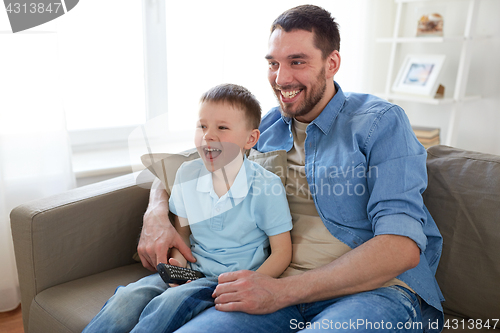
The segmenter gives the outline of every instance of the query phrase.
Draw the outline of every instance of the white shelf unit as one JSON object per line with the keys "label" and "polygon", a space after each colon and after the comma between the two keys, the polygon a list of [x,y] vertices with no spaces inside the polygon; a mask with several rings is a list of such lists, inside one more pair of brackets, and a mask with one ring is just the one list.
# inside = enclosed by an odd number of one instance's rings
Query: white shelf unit
{"label": "white shelf unit", "polygon": [[[394,101],[406,101],[436,105],[451,105],[452,107],[448,122],[448,129],[446,138],[443,143],[452,146],[456,145],[457,135],[456,129],[458,128],[460,111],[464,103],[481,99],[481,96],[466,96],[465,94],[470,66],[472,42],[489,38],[486,36],[475,36],[475,28],[477,20],[478,9],[480,0],[468,0],[468,10],[465,25],[464,34],[459,36],[427,37],[409,37],[399,36],[401,24],[401,20],[404,4],[412,2],[430,2],[430,0],[395,0],[397,6],[393,36],[389,38],[379,38],[376,42],[383,43],[389,43],[391,46],[386,83],[384,92],[377,95],[386,99]],[[391,91],[394,75],[396,56],[399,46],[405,43],[461,43],[461,48],[454,90],[452,98],[428,98],[415,95],[396,94]],[[453,1],[440,0],[445,3],[452,4]]]}

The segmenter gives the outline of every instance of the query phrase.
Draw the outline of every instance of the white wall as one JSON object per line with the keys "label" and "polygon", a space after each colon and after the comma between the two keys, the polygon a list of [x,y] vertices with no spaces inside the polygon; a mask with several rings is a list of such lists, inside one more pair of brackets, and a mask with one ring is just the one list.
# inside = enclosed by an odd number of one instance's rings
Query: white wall
{"label": "white wall", "polygon": [[[500,11],[500,0],[480,0],[478,21],[475,32],[480,35],[490,35],[489,40],[475,41],[466,95],[482,95],[481,100],[464,104],[458,118],[456,147],[500,155],[500,72],[500,21],[497,16]],[[373,36],[370,47],[372,51],[366,60],[369,64],[368,67],[366,91],[372,93],[384,91],[388,63],[390,44],[374,43],[375,37],[392,37],[396,6],[392,0],[377,0],[372,3],[372,17],[376,17],[373,31],[369,32]],[[446,54],[447,58],[441,79],[446,88],[446,97],[453,96],[454,84],[460,51],[460,43],[451,42],[443,44],[425,44],[403,45],[397,55],[398,61],[395,68],[395,75],[406,53],[427,53]],[[445,139],[448,132],[448,122],[452,105],[437,106],[406,102],[397,102],[404,108],[413,124],[441,128],[441,142]],[[462,35],[469,1],[455,0],[426,4],[430,10],[441,10],[444,14],[445,35]],[[416,28],[415,15],[423,10],[421,4],[407,4],[407,12],[403,17],[401,35],[412,36]]]}

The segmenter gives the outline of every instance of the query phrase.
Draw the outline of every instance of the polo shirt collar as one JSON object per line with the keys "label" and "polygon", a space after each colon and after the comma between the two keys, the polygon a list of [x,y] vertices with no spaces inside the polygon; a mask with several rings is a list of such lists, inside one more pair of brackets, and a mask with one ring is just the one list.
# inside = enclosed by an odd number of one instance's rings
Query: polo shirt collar
{"label": "polo shirt collar", "polygon": [[[242,165],[230,189],[223,197],[227,196],[234,198],[244,198],[248,193],[250,186],[251,180],[249,177],[247,180],[247,172],[246,170],[250,167],[250,163],[244,154],[244,160]],[[200,173],[200,177],[198,178],[197,183],[196,190],[200,192],[210,193],[214,193],[212,175],[204,166]]]}

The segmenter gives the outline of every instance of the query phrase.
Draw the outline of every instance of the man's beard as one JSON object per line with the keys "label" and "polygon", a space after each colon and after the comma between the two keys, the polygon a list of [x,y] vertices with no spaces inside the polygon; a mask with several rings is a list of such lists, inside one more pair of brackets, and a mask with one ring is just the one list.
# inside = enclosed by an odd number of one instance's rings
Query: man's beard
{"label": "man's beard", "polygon": [[[320,101],[323,97],[326,90],[325,70],[324,67],[317,77],[315,84],[311,88],[310,95],[305,98],[297,107],[295,112],[291,110],[291,108],[287,106],[287,104],[282,102],[281,97],[280,98],[281,93],[276,84],[273,85],[274,91],[280,105],[281,111],[285,116],[292,117],[300,117],[305,115],[312,111],[312,110]],[[292,88],[299,89],[304,89],[300,92],[306,94],[307,90],[304,86],[298,87],[288,86],[284,86],[279,89],[287,90]]]}

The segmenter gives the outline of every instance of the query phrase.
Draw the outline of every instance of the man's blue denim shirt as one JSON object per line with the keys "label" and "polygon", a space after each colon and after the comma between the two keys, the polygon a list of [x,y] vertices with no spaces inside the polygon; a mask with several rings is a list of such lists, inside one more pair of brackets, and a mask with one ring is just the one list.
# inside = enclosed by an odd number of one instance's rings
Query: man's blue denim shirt
{"label": "man's blue denim shirt", "polygon": [[[330,233],[353,249],[376,235],[391,234],[406,236],[414,240],[421,250],[419,265],[397,277],[409,285],[430,307],[422,303],[423,327],[439,319],[442,327],[442,294],[435,279],[435,274],[442,250],[442,238],[436,225],[423,203],[422,194],[427,185],[426,151],[416,138],[404,111],[398,106],[371,95],[352,93],[344,93],[336,82],[337,92],[319,116],[308,125],[305,146],[305,170],[307,179],[318,213]],[[261,136],[255,148],[259,151],[290,150],[293,145],[291,118],[282,115],[278,106],[264,115],[260,128]]]}

